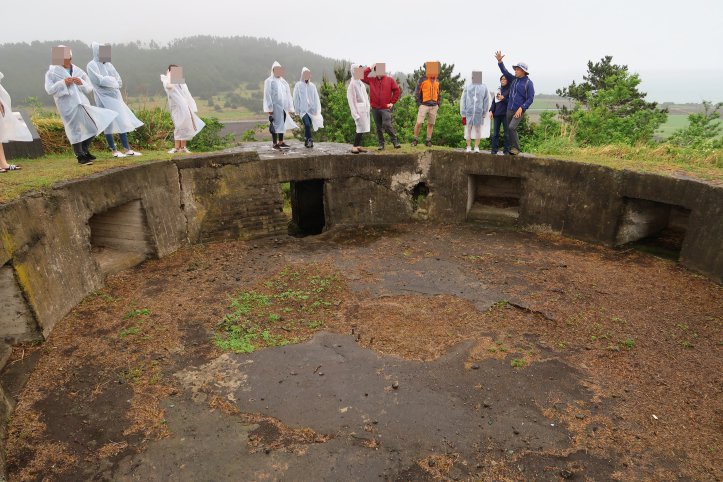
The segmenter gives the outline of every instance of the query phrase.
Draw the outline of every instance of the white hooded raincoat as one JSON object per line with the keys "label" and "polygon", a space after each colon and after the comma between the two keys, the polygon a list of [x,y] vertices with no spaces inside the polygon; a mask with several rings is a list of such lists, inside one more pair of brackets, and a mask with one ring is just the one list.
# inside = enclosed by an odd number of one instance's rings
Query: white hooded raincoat
{"label": "white hooded raincoat", "polygon": [[[84,71],[73,64],[70,73],[63,66],[55,65],[50,65],[45,77],[45,89],[48,94],[53,96],[58,110],[63,121],[66,134],[71,144],[76,144],[96,136],[104,131],[117,116],[116,112],[91,105],[86,95],[92,92],[93,88],[88,77]],[[66,86],[65,79],[71,77],[81,78],[82,85],[71,84]]]}
{"label": "white hooded raincoat", "polygon": [[295,84],[293,95],[293,105],[295,110],[299,117],[303,119],[304,115],[308,114],[312,122],[314,132],[323,127],[323,118],[321,114],[321,106],[319,94],[315,84],[310,81],[308,83],[304,81],[304,73],[311,70],[305,67],[301,71],[300,81]]}
{"label": "white hooded raincoat", "polygon": [[122,86],[122,80],[118,72],[110,62],[102,63],[99,59],[99,52],[100,44],[94,42],[92,44],[93,60],[87,64],[87,73],[94,90],[95,103],[99,107],[109,109],[119,114],[105,130],[105,134],[117,134],[131,132],[144,124],[137,118],[124,102],[120,90]]}
{"label": "white hooded raincoat", "polygon": [[185,83],[181,84],[171,84],[170,75],[161,75],[160,77],[167,94],[170,113],[174,124],[174,140],[185,141],[191,140],[205,127],[205,123],[196,115],[197,109],[197,105]]}
{"label": "white hooded raincoat", "polygon": [[273,126],[276,133],[283,134],[287,130],[298,128],[298,127],[288,114],[294,112],[294,107],[292,101],[292,96],[288,82],[282,77],[274,77],[273,68],[282,66],[278,62],[274,62],[271,70],[271,74],[264,82],[263,112],[272,112],[273,122]]}
{"label": "white hooded raincoat", "polygon": [[[12,112],[11,98],[5,89],[0,84],[0,101],[4,108],[4,115],[0,114],[0,142],[5,143],[13,141],[33,142],[32,135],[24,121],[21,121],[17,113]],[[5,76],[0,72],[0,81]]]}

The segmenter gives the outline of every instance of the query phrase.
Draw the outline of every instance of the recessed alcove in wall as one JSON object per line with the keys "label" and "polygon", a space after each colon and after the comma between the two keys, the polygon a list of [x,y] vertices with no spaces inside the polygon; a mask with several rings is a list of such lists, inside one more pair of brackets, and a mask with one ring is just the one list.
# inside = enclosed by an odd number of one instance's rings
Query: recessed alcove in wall
{"label": "recessed alcove in wall", "polygon": [[616,234],[616,245],[634,244],[638,248],[668,257],[677,258],[679,256],[688,226],[690,211],[682,206],[635,198],[624,198],[624,206]]}
{"label": "recessed alcove in wall", "polygon": [[0,342],[4,341],[12,344],[42,339],[34,316],[24,297],[21,289],[16,279],[13,267],[9,264],[0,267]]}
{"label": "recessed alcove in wall", "polygon": [[317,235],[321,234],[326,224],[325,210],[324,205],[324,179],[313,179],[315,180],[297,181],[291,181],[289,192],[292,222],[290,223],[289,234],[297,236]]}
{"label": "recessed alcove in wall", "polygon": [[141,200],[134,200],[93,216],[89,221],[91,234],[90,239],[92,252],[104,275],[111,274],[139,264],[153,254],[153,250],[150,240],[150,232]]}
{"label": "recessed alcove in wall", "polygon": [[519,206],[522,193],[522,178],[516,177],[485,175],[468,175],[468,182],[467,220],[481,221],[487,223],[504,225],[505,224],[515,224],[519,215]]}

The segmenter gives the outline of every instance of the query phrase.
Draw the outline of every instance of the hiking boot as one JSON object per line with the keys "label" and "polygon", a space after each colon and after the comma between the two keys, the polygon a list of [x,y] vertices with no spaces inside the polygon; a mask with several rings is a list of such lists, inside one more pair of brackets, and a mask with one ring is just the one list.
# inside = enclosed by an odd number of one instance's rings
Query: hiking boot
{"label": "hiking boot", "polygon": [[274,144],[272,148],[275,150],[281,151],[279,150],[281,150],[281,148],[277,142],[276,144]]}
{"label": "hiking boot", "polygon": [[289,145],[285,144],[286,143],[282,141],[278,143],[278,146],[282,149],[291,149],[291,147]]}
{"label": "hiking boot", "polygon": [[416,138],[414,138],[412,142],[412,146],[415,147],[418,145],[418,139]]}
{"label": "hiking boot", "polygon": [[377,150],[381,151],[385,149],[385,145],[383,144],[382,144],[378,146]]}
{"label": "hiking boot", "polygon": [[81,165],[92,165],[93,163],[84,153],[83,155],[77,156],[78,163]]}
{"label": "hiking boot", "polygon": [[395,149],[400,149],[401,147],[401,143],[400,145],[397,141],[397,143],[394,143],[393,145]]}
{"label": "hiking boot", "polygon": [[305,146],[308,148],[313,148],[314,146],[313,140],[312,139],[308,139],[308,145]]}
{"label": "hiking boot", "polygon": [[96,157],[91,154],[90,152],[86,152],[85,155],[85,156],[88,160],[92,161],[96,160]]}
{"label": "hiking boot", "polygon": [[431,139],[427,139],[425,143],[426,147],[432,147],[432,143]]}

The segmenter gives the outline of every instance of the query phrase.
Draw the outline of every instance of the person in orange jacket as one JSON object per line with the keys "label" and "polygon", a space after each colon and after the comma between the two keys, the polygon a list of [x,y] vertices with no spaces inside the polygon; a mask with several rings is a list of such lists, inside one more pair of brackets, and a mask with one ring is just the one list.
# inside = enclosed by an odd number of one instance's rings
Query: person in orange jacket
{"label": "person in orange jacket", "polygon": [[416,124],[414,130],[413,146],[417,146],[419,133],[426,117],[427,120],[427,133],[425,145],[430,148],[432,144],[431,140],[439,106],[441,105],[441,98],[440,85],[436,76],[422,77],[416,87],[414,95],[418,106],[418,112]]}

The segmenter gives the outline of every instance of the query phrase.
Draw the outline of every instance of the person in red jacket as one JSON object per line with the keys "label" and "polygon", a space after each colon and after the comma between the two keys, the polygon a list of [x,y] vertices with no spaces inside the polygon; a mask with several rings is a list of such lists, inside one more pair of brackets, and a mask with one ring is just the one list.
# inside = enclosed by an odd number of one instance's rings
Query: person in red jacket
{"label": "person in red jacket", "polygon": [[[372,113],[376,127],[376,131],[379,145],[378,149],[383,151],[385,144],[383,132],[386,132],[395,148],[401,147],[398,141],[396,134],[392,125],[392,114],[391,110],[393,106],[399,99],[401,91],[395,80],[385,74],[383,68],[378,71],[375,63],[372,67],[367,67],[364,72],[363,82],[369,85],[370,89],[370,102]],[[375,76],[369,76],[373,68]]]}

